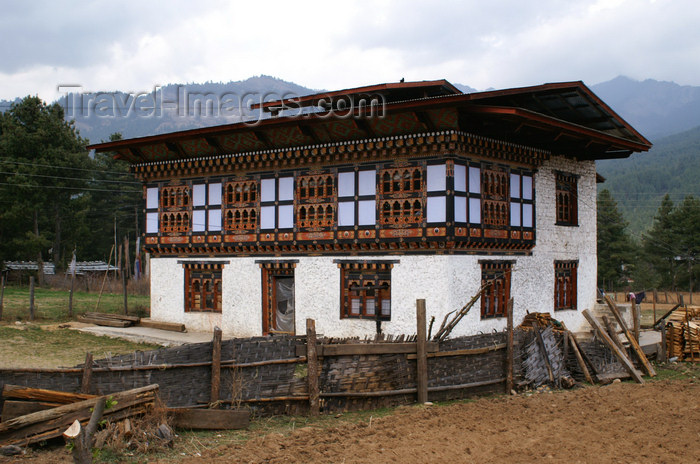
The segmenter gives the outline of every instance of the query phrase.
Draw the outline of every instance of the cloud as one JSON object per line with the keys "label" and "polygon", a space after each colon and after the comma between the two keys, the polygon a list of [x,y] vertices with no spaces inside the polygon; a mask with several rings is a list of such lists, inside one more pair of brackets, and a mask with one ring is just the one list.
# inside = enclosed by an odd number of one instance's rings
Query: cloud
{"label": "cloud", "polygon": [[700,4],[695,0],[613,0],[583,1],[543,0],[537,3],[518,0],[453,0],[432,2],[385,0],[346,2],[309,1],[233,2],[214,0],[195,3],[178,0],[170,2],[108,1],[67,3],[46,1],[8,2],[0,19],[4,40],[0,42],[0,99],[37,93],[46,99],[57,98],[56,85],[68,83],[80,84],[87,90],[145,90],[169,83],[240,80],[264,73],[314,88],[337,89],[382,82],[444,78],[478,88],[505,87],[579,79],[591,84],[623,74],[639,79],[654,78],[700,85],[700,27]]}

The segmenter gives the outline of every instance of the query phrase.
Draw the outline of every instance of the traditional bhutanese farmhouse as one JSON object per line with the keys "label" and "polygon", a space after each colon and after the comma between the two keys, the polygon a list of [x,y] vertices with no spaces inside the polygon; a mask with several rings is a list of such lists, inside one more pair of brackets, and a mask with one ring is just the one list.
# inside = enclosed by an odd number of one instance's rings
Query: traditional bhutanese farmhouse
{"label": "traditional bhutanese farmhouse", "polygon": [[549,312],[575,330],[583,325],[582,311],[596,302],[596,160],[627,157],[652,145],[579,81],[531,87],[463,94],[446,80],[384,84],[254,105],[266,117],[244,122],[100,144],[90,147],[127,161],[145,186],[145,251],[151,254],[151,318],[181,323],[196,331],[220,326],[226,334],[238,336],[304,332],[306,318],[315,318],[318,332],[328,336],[365,336],[380,331],[393,334],[415,332],[415,299],[426,299],[428,321],[434,315],[437,327],[447,313],[460,308],[483,289],[480,300],[455,329],[453,336],[504,329],[507,300],[513,296],[516,323],[528,312]]}

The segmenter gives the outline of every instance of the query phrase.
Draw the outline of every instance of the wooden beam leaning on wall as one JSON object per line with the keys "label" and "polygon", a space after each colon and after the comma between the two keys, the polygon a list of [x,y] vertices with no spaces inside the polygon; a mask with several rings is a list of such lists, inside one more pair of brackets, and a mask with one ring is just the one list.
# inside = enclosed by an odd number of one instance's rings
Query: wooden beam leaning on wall
{"label": "wooden beam leaning on wall", "polygon": [[639,371],[637,371],[630,360],[623,351],[621,351],[609,336],[605,330],[590,312],[589,310],[584,310],[582,313],[588,321],[603,342],[613,353],[633,378],[633,379],[639,383],[645,383]]}
{"label": "wooden beam leaning on wall", "polygon": [[656,373],[653,367],[646,357],[634,336],[628,329],[617,307],[610,297],[606,295],[605,300],[607,304],[628,340],[632,348],[633,353],[637,356],[645,371],[652,377],[656,376]]}

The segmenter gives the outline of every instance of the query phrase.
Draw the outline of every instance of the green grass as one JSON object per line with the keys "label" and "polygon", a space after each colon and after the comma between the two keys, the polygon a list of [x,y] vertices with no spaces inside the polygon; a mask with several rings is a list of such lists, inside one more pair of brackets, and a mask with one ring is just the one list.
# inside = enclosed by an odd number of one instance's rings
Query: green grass
{"label": "green grass", "polygon": [[29,367],[40,367],[44,368],[61,367],[70,367],[85,361],[86,352],[92,352],[95,359],[99,359],[112,355],[125,354],[140,350],[145,351],[159,348],[160,346],[152,344],[136,343],[125,340],[99,336],[65,328],[46,328],[33,324],[22,324],[9,326],[0,326],[0,367],[10,368]]}
{"label": "green grass", "polygon": [[[44,288],[35,288],[34,303],[34,322],[63,322],[69,320],[69,291]],[[100,299],[98,293],[76,291],[73,295],[73,316],[87,312],[123,313],[123,293],[103,293]],[[9,286],[5,288],[3,303],[2,321],[25,321],[30,319],[30,304],[28,287]],[[128,295],[129,314],[143,316],[147,315],[150,305],[150,297],[146,295]],[[98,299],[99,297],[99,305],[96,310]]]}

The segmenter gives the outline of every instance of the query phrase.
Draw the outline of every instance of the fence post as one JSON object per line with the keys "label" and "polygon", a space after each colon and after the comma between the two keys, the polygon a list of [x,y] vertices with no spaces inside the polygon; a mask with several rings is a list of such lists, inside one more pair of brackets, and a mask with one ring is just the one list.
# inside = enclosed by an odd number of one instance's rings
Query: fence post
{"label": "fence post", "polygon": [[1,271],[0,272],[0,320],[2,320],[3,306],[4,295],[5,285],[5,273]]}
{"label": "fence post", "polygon": [[317,351],[317,345],[315,323],[315,319],[307,318],[306,323],[307,353],[307,376],[309,399],[309,414],[312,416],[319,416],[320,410],[319,375],[319,369]]}
{"label": "fence post", "polygon": [[510,394],[513,389],[513,360],[514,350],[513,346],[514,342],[513,337],[513,310],[514,302],[513,298],[510,298],[507,304],[507,329],[506,352],[506,394]]}
{"label": "fence post", "polygon": [[428,400],[428,377],[427,360],[426,337],[426,304],[425,299],[417,299],[416,304],[417,332],[416,344],[417,360],[417,397],[418,403],[426,403]]}
{"label": "fence post", "polygon": [[[220,383],[221,348],[222,340],[222,331],[219,327],[215,327],[214,330],[212,344],[212,360],[211,383],[211,390],[210,405],[214,405],[219,401]],[[124,275],[123,270],[121,275]],[[217,409],[218,405],[216,405]]]}
{"label": "fence post", "polygon": [[641,312],[639,307],[637,306],[635,298],[631,298],[631,305],[633,320],[633,331],[635,340],[639,343],[640,330],[640,326]]}
{"label": "fence post", "polygon": [[34,301],[35,281],[34,276],[30,276],[30,283],[29,306],[30,320],[33,321],[34,319]]}
{"label": "fence post", "polygon": [[90,385],[92,373],[93,356],[91,352],[86,353],[85,363],[82,376],[81,388],[81,392],[86,394],[90,394]]}

